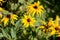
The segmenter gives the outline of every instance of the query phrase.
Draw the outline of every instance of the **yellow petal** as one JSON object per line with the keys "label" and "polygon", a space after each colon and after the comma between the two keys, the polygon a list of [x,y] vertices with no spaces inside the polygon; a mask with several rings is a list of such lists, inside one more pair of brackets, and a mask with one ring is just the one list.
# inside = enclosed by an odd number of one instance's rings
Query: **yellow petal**
{"label": "yellow petal", "polygon": [[56,19],[56,24],[58,27],[59,23],[59,16],[57,14]]}
{"label": "yellow petal", "polygon": [[5,10],[4,9],[0,7],[0,12],[4,12]]}
{"label": "yellow petal", "polygon": [[5,17],[0,21],[5,23],[4,24],[4,25],[8,25],[7,24],[9,20],[9,19]]}

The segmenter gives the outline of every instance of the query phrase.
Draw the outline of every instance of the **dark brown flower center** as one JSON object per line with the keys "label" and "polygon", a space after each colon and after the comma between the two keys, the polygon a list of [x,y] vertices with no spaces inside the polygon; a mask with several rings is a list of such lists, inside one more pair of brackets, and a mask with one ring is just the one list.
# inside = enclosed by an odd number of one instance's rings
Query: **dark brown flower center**
{"label": "dark brown flower center", "polygon": [[35,6],[33,7],[36,9],[39,7]]}
{"label": "dark brown flower center", "polygon": [[49,27],[45,25],[43,25],[47,30]]}
{"label": "dark brown flower center", "polygon": [[10,18],[10,15],[5,16],[8,18]]}
{"label": "dark brown flower center", "polygon": [[57,26],[55,29],[56,30],[60,30]]}
{"label": "dark brown flower center", "polygon": [[46,29],[48,29],[48,26],[45,26]]}
{"label": "dark brown flower center", "polygon": [[28,18],[27,21],[28,22],[32,21]]}

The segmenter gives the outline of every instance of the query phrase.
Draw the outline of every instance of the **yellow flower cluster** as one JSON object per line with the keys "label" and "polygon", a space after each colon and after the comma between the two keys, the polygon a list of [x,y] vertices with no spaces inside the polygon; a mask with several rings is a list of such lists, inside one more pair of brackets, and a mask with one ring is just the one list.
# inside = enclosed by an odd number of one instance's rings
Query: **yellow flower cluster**
{"label": "yellow flower cluster", "polygon": [[44,32],[45,30],[45,34],[46,33],[50,32],[50,35],[58,34],[56,35],[60,36],[60,27],[59,23],[60,19],[59,21],[59,16],[56,16],[56,19],[53,21],[52,17],[49,21],[49,22],[46,23],[45,21],[41,21],[43,24],[43,26],[38,27],[43,29]]}
{"label": "yellow flower cluster", "polygon": [[[35,20],[36,22],[35,18],[31,17],[32,14],[34,17],[35,13],[42,15],[44,9],[42,5],[41,6],[39,1],[37,2],[36,2],[33,4],[27,6],[28,12],[27,10],[28,15],[24,15],[24,18],[22,18],[22,23],[25,24],[23,25],[27,27],[30,26],[34,26]],[[17,19],[18,16],[12,13],[4,16],[4,15],[1,14],[4,13],[2,12],[7,11],[5,10],[4,9],[0,7],[0,12],[1,12],[3,13],[0,13],[0,18],[2,18],[1,21],[3,23],[5,24],[3,25],[7,25],[9,21],[14,24],[14,20],[18,20]],[[0,0],[0,2],[3,2],[3,0]],[[3,18],[1,17],[3,16]],[[31,14],[31,15],[30,16],[30,14]]]}
{"label": "yellow flower cluster", "polygon": [[[27,10],[26,14],[22,14],[24,15],[23,18],[21,18],[22,27],[26,27],[24,28],[31,27],[36,27],[35,22],[36,24],[37,19],[40,20],[38,18],[41,17],[45,9],[44,8],[39,1],[35,2],[34,3],[27,6]],[[50,33],[50,35],[52,35],[57,34],[55,35],[60,36],[60,23],[59,25],[60,20],[58,15],[57,15],[55,20],[52,19],[54,18],[49,18],[51,19],[47,22],[39,20],[42,22],[42,25],[38,25],[40,30],[41,29],[42,29],[44,33],[45,31],[46,34]],[[8,14],[3,14],[3,12],[7,11],[1,7],[0,8],[0,24],[4,25],[5,26],[9,24],[10,23],[14,25],[15,25],[16,20],[18,20],[18,15],[20,14],[16,15],[18,14],[13,14],[13,11],[12,13],[8,11]],[[3,2],[5,1],[1,0],[0,0],[0,6],[2,1]],[[35,18],[35,14],[37,17],[39,14],[39,17],[37,18]],[[16,11],[16,13],[17,13],[17,12]],[[36,14],[37,14],[38,15],[36,15]],[[19,15],[19,17],[20,17],[20,16]]]}
{"label": "yellow flower cluster", "polygon": [[3,24],[6,25],[10,19],[12,24],[13,22],[14,24],[14,20],[18,20],[17,19],[18,16],[14,14],[10,14],[5,17],[2,17],[4,18],[0,21],[5,23]]}
{"label": "yellow flower cluster", "polygon": [[18,20],[17,19],[18,16],[12,13],[9,14],[5,16],[3,14],[4,11],[7,11],[5,10],[4,9],[0,7],[0,18],[2,18],[0,21],[2,24],[3,22],[5,27],[7,25],[10,20],[12,24],[14,24],[14,20]]}
{"label": "yellow flower cluster", "polygon": [[[24,26],[28,27],[29,26],[34,26],[35,21],[36,22],[35,18],[32,18],[30,15],[34,16],[35,14],[36,12],[36,14],[40,14],[40,16],[41,16],[44,10],[43,6],[39,4],[41,3],[38,1],[36,2],[33,3],[35,4],[31,4],[27,6],[28,11],[27,9],[27,11],[28,15],[24,15],[24,18],[22,18],[22,24],[23,22]],[[36,15],[36,16],[37,16],[38,15]]]}

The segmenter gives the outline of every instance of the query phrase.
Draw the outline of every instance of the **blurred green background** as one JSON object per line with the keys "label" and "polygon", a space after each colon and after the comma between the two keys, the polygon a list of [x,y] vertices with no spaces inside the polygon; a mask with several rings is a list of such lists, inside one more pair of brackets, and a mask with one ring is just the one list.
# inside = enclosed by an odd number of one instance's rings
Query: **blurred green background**
{"label": "blurred green background", "polygon": [[[59,0],[39,0],[41,2],[41,5],[43,5],[45,9],[47,15],[46,15],[46,20],[48,20],[48,18],[51,18],[51,17],[55,19],[56,15],[59,15],[60,16],[60,1]],[[13,13],[20,13],[22,15],[22,13],[24,13],[25,10],[24,7],[27,3],[28,0],[25,0],[25,3],[24,0],[5,0],[6,2],[3,3],[1,7],[4,8],[5,10],[8,10],[9,12],[13,12]],[[22,32],[20,32],[20,30],[18,30],[19,32],[16,33],[18,34],[19,37],[20,33],[22,33]],[[31,2],[32,0],[29,0],[29,2],[33,3],[33,2]],[[34,2],[37,2],[38,0],[34,0]],[[21,22],[17,22],[16,25],[19,26],[17,24]],[[14,29],[12,28],[11,31],[14,31]],[[33,34],[32,35],[36,32],[33,31]],[[22,9],[22,10],[19,10],[19,8]],[[21,16],[17,14],[18,16]],[[14,35],[14,32],[13,35]],[[23,10],[23,11],[22,10]],[[22,11],[22,12],[21,11]],[[20,25],[20,24],[19,25]],[[18,29],[18,28],[17,28]],[[20,32],[20,33],[19,32]],[[18,33],[19,33],[19,34]],[[29,35],[29,34],[28,34]],[[24,36],[24,35],[23,35]],[[27,36],[28,37],[28,36]],[[23,39],[23,38],[22,38]],[[25,39],[24,40],[25,40]]]}

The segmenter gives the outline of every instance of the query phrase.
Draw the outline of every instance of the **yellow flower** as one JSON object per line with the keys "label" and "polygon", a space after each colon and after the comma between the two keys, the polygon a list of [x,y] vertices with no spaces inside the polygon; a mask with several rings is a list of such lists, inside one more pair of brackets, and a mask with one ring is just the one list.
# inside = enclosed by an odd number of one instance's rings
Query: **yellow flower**
{"label": "yellow flower", "polygon": [[57,32],[56,31],[52,26],[48,27],[50,26],[39,26],[40,29],[42,29],[42,31],[46,33],[46,36],[49,32],[51,37],[53,35]]}
{"label": "yellow flower", "polygon": [[53,26],[51,28],[52,30],[51,35],[55,34],[59,34],[60,33],[60,29],[59,20],[59,16],[57,14],[55,21],[52,21],[52,19],[49,20],[51,21],[47,24],[49,25]]}
{"label": "yellow flower", "polygon": [[55,35],[56,33],[58,37],[60,34],[60,26],[56,26],[54,27],[55,31]]}
{"label": "yellow flower", "polygon": [[40,22],[44,23],[42,24],[46,26],[50,26],[54,25],[54,23],[53,18],[49,18],[51,19],[47,22],[43,21]]}
{"label": "yellow flower", "polygon": [[43,25],[44,26],[39,28],[45,28],[43,29],[47,34],[49,31],[51,36],[55,34],[57,34],[57,36],[60,36],[60,27],[59,23],[60,19],[59,21],[59,16],[57,14],[55,21],[54,19],[54,22],[52,18],[50,18],[49,22],[46,23],[45,21],[42,21]]}
{"label": "yellow flower", "polygon": [[54,25],[53,17],[52,19],[51,17],[47,25],[50,26]]}
{"label": "yellow flower", "polygon": [[60,26],[59,23],[59,16],[57,14],[55,21],[54,19],[53,27],[57,27]]}
{"label": "yellow flower", "polygon": [[55,26],[58,26],[59,24],[59,16],[57,14],[55,22]]}
{"label": "yellow flower", "polygon": [[11,16],[10,19],[12,24],[14,24],[14,20],[19,20],[17,18],[18,16],[14,14],[9,15]]}
{"label": "yellow flower", "polygon": [[39,1],[37,2],[35,2],[35,3],[28,6],[28,13],[32,14],[34,16],[35,13],[42,15],[44,9],[42,5],[41,6]]}
{"label": "yellow flower", "polygon": [[30,16],[24,15],[24,18],[22,20],[22,24],[23,22],[25,27],[31,26],[34,26],[35,19]]}
{"label": "yellow flower", "polygon": [[4,26],[7,25],[7,24],[9,20],[7,17],[5,17],[0,21],[4,23]]}
{"label": "yellow flower", "polygon": [[17,18],[18,16],[14,14],[11,14],[11,19],[16,20],[17,20]]}
{"label": "yellow flower", "polygon": [[51,25],[54,25],[54,22],[52,18],[50,18],[49,22],[46,23],[45,21],[41,21],[43,24],[42,28],[41,26],[39,27],[44,29],[43,30],[46,34],[50,32],[50,36],[54,35],[56,31],[55,30],[53,26]]}
{"label": "yellow flower", "polygon": [[56,29],[55,31],[54,27],[51,26],[49,29],[50,31],[50,36],[54,35],[56,33]]}
{"label": "yellow flower", "polygon": [[58,34],[59,37],[60,33],[60,29],[59,20],[59,16],[57,15],[55,20],[52,26],[53,26],[53,30],[54,29],[52,33],[55,31],[55,34]]}
{"label": "yellow flower", "polygon": [[0,21],[4,23],[4,25],[7,25],[8,21],[10,20],[12,24],[14,24],[14,20],[18,20],[17,19],[18,16],[14,14],[10,14],[5,17],[2,17],[4,18]]}

